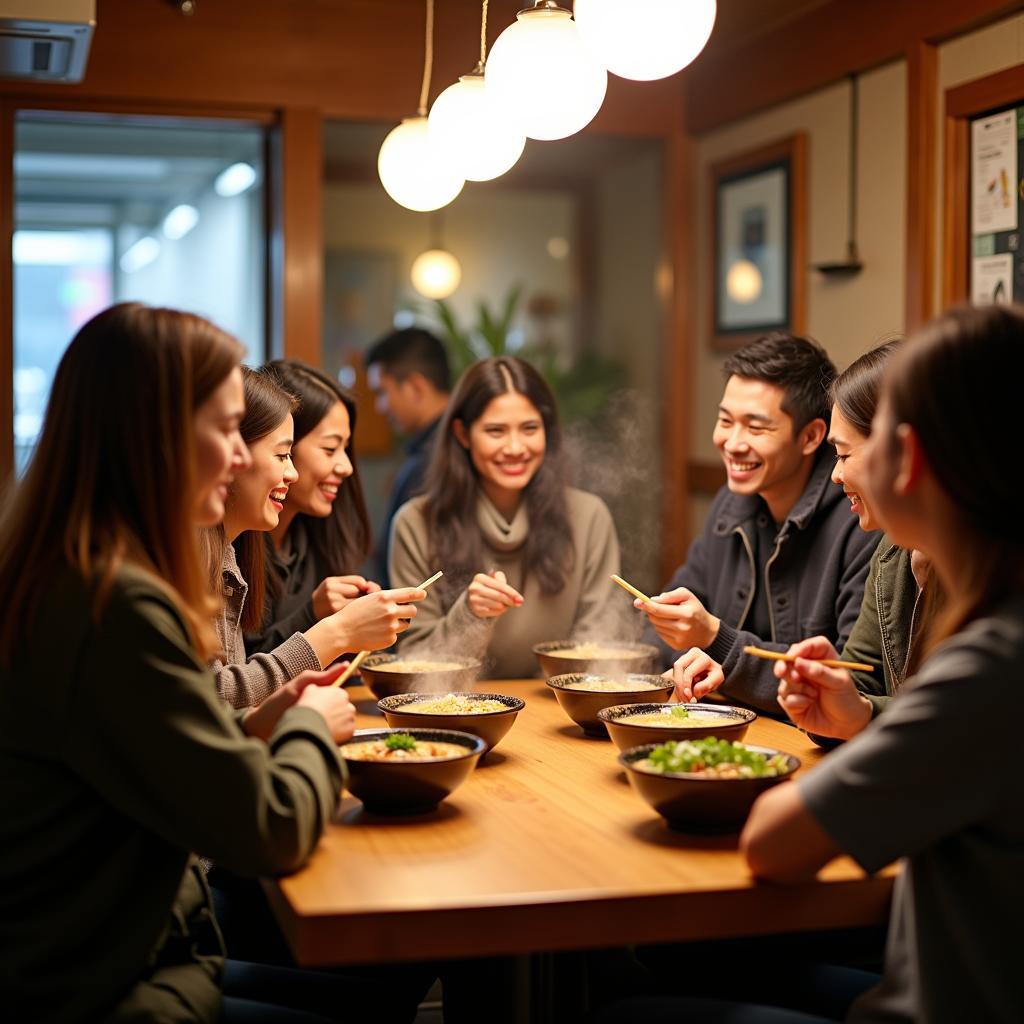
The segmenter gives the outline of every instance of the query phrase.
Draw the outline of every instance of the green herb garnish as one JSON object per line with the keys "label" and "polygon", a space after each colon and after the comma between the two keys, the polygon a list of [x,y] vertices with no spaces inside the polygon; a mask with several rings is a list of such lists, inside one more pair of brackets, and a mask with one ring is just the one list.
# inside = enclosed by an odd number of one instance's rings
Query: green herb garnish
{"label": "green herb garnish", "polygon": [[404,750],[413,751],[416,747],[416,741],[409,733],[394,733],[387,736],[384,742],[388,750]]}
{"label": "green herb garnish", "polygon": [[724,771],[739,777],[772,777],[785,773],[789,764],[785,755],[777,754],[770,757],[748,748],[743,744],[708,737],[699,739],[664,743],[653,749],[646,760],[648,767],[657,772],[675,774],[690,774],[707,772],[718,775]]}
{"label": "green herb garnish", "polygon": [[681,705],[676,705],[669,711],[672,717],[681,719],[689,717],[689,711]]}

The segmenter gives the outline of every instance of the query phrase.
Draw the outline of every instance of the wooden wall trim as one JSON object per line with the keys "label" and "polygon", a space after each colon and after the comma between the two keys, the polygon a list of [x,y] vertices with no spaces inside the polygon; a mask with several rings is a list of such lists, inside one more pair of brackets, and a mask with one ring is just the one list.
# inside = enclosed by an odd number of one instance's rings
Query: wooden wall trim
{"label": "wooden wall trim", "polygon": [[733,47],[716,52],[713,43],[688,73],[686,120],[688,130],[697,135],[840,81],[845,77],[902,57],[921,40],[935,43],[999,19],[1023,8],[1024,3],[1001,0],[901,0],[897,4],[887,0],[830,0],[805,14]]}
{"label": "wooden wall trim", "polygon": [[13,255],[12,251],[14,203],[13,170],[14,144],[14,107],[0,100],[0,480],[8,481],[14,468],[13,405]]}
{"label": "wooden wall trim", "polygon": [[714,496],[727,481],[726,471],[722,463],[717,461],[698,459],[691,459],[688,466],[690,489],[691,494],[706,496]]}
{"label": "wooden wall trim", "polygon": [[693,140],[679,129],[666,139],[664,196],[666,233],[665,257],[672,282],[666,309],[663,355],[662,430],[662,516],[661,578],[666,581],[685,559],[690,540],[691,520],[690,510],[689,457],[690,446],[688,384],[693,380],[692,319],[695,260],[693,233],[682,226],[692,223],[696,211],[695,148]]}
{"label": "wooden wall trim", "polygon": [[316,366],[321,364],[323,285],[323,120],[319,111],[311,109],[287,109],[281,114],[276,150],[280,201],[275,204],[280,220],[272,224],[270,240],[273,272],[279,275],[277,288],[271,288],[271,295],[280,295],[280,313],[272,313],[271,352],[302,360]]}
{"label": "wooden wall trim", "polygon": [[946,91],[944,129],[942,297],[945,306],[967,301],[969,293],[970,189],[969,153],[970,149],[970,120],[994,109],[1024,102],[1024,63],[1009,69],[968,82]]}
{"label": "wooden wall trim", "polygon": [[909,332],[918,328],[934,314],[935,209],[938,193],[936,178],[938,89],[937,70],[937,47],[930,43],[919,41],[907,51],[907,137],[905,329]]}

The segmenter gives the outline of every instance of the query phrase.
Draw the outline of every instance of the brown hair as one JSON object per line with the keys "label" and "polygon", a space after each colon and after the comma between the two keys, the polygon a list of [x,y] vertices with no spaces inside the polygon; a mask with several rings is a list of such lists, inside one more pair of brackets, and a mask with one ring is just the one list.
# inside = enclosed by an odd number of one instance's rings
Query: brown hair
{"label": "brown hair", "polygon": [[456,386],[438,430],[438,437],[426,478],[424,512],[436,564],[445,568],[444,587],[447,592],[463,588],[471,576],[483,569],[483,539],[476,518],[478,479],[470,454],[456,438],[453,425],[458,420],[468,432],[493,399],[513,391],[522,394],[536,407],[545,426],[546,456],[524,492],[531,527],[524,548],[524,576],[535,573],[543,594],[560,592],[573,563],[574,551],[565,495],[565,472],[561,451],[561,432],[555,398],[540,374],[525,361],[503,355],[479,361],[466,370]]}
{"label": "brown hair", "polygon": [[[239,425],[241,437],[247,446],[251,446],[271,433],[298,406],[298,400],[279,386],[263,368],[255,369],[242,366],[245,413]],[[255,632],[263,622],[265,590],[265,543],[260,531],[245,531],[236,538],[234,544],[240,575],[249,587],[240,622],[243,632]],[[214,591],[222,588],[222,564],[227,541],[222,524],[202,531],[203,545]]]}
{"label": "brown hair", "polygon": [[[325,373],[295,360],[274,360],[263,369],[277,385],[297,399],[299,404],[294,411],[296,443],[315,429],[336,403],[341,402],[349,414],[351,434],[346,450],[352,465],[352,473],[340,489],[331,514],[323,518],[301,515],[314,553],[330,575],[356,572],[369,553],[371,541],[371,530],[355,452],[356,404],[353,396]],[[273,573],[267,573],[268,593],[275,595],[280,582]]]}
{"label": "brown hair", "polygon": [[94,593],[94,614],[100,615],[119,570],[126,564],[146,570],[159,580],[178,605],[199,655],[206,658],[217,647],[212,623],[217,609],[200,557],[191,504],[195,494],[196,452],[193,415],[239,363],[244,349],[236,340],[199,316],[127,302],[104,310],[81,328],[63,356],[54,379],[44,425],[33,459],[0,524],[0,591],[5,595],[5,611],[0,626],[0,660],[8,661],[56,573],[66,566],[80,574]]}
{"label": "brown hair", "polygon": [[[1024,314],[1019,308],[993,307],[952,309],[929,323],[894,356],[886,376],[884,391],[895,424],[908,423],[918,436],[930,468],[958,513],[964,546],[971,550],[955,598],[950,594],[945,613],[930,632],[925,653],[972,620],[988,612],[1024,582],[1024,540],[1020,528],[1016,478],[1005,470],[1005,457],[991,438],[1009,427],[1017,411],[1019,382],[1024,376]],[[984,396],[986,424],[982,429],[974,396]]]}

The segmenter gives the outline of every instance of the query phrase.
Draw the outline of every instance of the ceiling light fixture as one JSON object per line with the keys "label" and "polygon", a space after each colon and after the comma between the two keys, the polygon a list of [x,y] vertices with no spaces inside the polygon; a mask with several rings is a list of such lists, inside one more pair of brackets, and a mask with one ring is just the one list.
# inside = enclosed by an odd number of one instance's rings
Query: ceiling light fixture
{"label": "ceiling light fixture", "polygon": [[488,0],[483,0],[479,59],[476,67],[442,92],[434,103],[429,116],[429,131],[431,140],[446,153],[466,179],[476,181],[492,180],[506,173],[519,159],[525,147],[526,137],[509,123],[492,101],[485,84],[486,40]]}
{"label": "ceiling light fixture", "polygon": [[162,225],[162,231],[166,238],[176,241],[185,237],[196,225],[200,218],[199,209],[189,204],[178,204],[164,218]]}
{"label": "ceiling light fixture", "polygon": [[438,300],[447,298],[458,288],[462,276],[461,265],[455,256],[444,248],[442,239],[443,229],[443,213],[437,210],[431,217],[430,247],[415,258],[411,268],[411,281],[417,292],[426,298]]}
{"label": "ceiling light fixture", "polygon": [[218,175],[214,183],[214,190],[220,197],[229,198],[242,194],[255,184],[257,177],[257,172],[253,166],[244,162],[238,162],[229,166]]}
{"label": "ceiling light fixture", "polygon": [[519,11],[516,22],[504,30],[492,47],[485,72],[486,85],[500,111],[530,139],[555,140],[573,135],[592,121],[602,105],[607,87],[607,72],[585,44],[570,11],[560,6],[553,0],[535,0],[534,7]]}
{"label": "ceiling light fixture", "polygon": [[673,75],[692,62],[701,52],[707,43],[715,23],[717,7],[715,0],[575,0],[574,17],[585,43],[605,68],[623,78],[648,82]]}
{"label": "ceiling light fixture", "polygon": [[381,146],[378,157],[378,173],[384,189],[399,204],[414,211],[425,212],[441,208],[455,199],[464,187],[465,179],[456,169],[443,150],[431,141],[428,130],[427,106],[433,57],[433,41],[434,1],[426,0],[426,26],[424,72],[417,116],[405,119],[388,134]]}

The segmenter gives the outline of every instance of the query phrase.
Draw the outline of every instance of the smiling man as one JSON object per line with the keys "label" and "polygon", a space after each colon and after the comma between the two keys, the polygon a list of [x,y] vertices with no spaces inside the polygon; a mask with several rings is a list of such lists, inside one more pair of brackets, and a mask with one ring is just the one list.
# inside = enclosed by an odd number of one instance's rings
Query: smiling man
{"label": "smiling man", "polygon": [[789,644],[811,635],[826,635],[841,649],[859,613],[868,566],[879,536],[860,529],[841,488],[829,480],[834,456],[825,440],[830,409],[827,388],[836,371],[826,352],[814,341],[773,333],[733,354],[724,365],[726,380],[713,437],[726,469],[727,481],[714,500],[701,535],[692,544],[686,561],[651,605],[636,604],[645,612],[664,652],[672,660],[680,699],[701,695],[700,679],[716,661],[726,676],[720,693],[774,714],[780,714],[772,663],[743,653],[748,644],[785,652]]}

